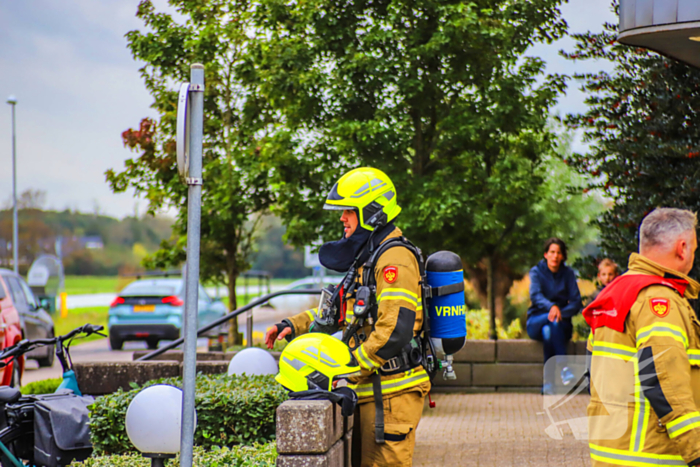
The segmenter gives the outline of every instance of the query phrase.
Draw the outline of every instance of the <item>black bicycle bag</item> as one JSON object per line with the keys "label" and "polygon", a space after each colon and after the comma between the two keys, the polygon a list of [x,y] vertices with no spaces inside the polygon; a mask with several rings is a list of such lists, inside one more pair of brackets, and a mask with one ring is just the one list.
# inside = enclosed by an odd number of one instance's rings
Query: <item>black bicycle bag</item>
{"label": "black bicycle bag", "polygon": [[80,396],[70,393],[59,393],[34,396],[36,400],[34,410],[34,463],[41,466],[52,467],[66,466],[74,461],[82,461],[88,458],[92,452],[92,446],[90,438],[88,406],[94,402],[94,398],[89,396]]}

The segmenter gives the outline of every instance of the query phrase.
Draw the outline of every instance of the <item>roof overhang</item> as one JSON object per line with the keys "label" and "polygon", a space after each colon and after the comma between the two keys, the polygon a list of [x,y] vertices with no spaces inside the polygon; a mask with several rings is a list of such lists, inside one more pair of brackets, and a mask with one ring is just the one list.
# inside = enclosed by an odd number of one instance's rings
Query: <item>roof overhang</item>
{"label": "roof overhang", "polygon": [[669,57],[686,63],[700,69],[700,0],[620,0],[620,33],[617,40],[624,44],[639,47],[647,48]]}

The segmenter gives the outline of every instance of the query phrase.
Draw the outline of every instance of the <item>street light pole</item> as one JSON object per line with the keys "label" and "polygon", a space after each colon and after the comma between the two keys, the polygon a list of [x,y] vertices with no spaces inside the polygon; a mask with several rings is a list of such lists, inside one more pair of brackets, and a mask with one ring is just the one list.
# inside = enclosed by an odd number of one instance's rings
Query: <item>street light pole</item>
{"label": "street light pole", "polygon": [[186,180],[188,187],[188,214],[186,256],[184,342],[183,361],[183,392],[180,458],[180,467],[193,467],[193,437],[195,426],[196,351],[200,246],[201,207],[202,187],[203,108],[204,100],[204,68],[202,64],[195,63],[191,65],[190,83],[189,88],[191,110],[189,140],[189,171]]}
{"label": "street light pole", "polygon": [[16,141],[15,118],[15,108],[17,103],[17,99],[13,94],[7,98],[7,103],[11,105],[12,109],[12,166],[13,174],[12,178],[13,196],[13,238],[12,242],[13,252],[13,270],[17,275],[18,271],[18,217],[17,206],[16,183]]}

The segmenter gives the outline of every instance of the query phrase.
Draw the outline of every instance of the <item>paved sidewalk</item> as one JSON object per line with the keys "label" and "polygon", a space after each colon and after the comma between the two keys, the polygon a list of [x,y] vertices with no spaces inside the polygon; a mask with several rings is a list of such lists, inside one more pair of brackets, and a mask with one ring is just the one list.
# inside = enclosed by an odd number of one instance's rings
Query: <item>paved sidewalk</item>
{"label": "paved sidewalk", "polygon": [[[532,467],[549,466],[590,466],[584,419],[589,396],[577,396],[549,413],[561,429],[562,439],[554,439],[546,434],[545,429],[553,423],[544,410],[545,400],[542,396],[534,394],[515,394],[493,393],[488,394],[442,394],[432,396],[437,405],[433,410],[426,406],[417,433],[417,441],[414,457],[414,467],[435,466],[483,466],[487,467],[514,466]],[[549,406],[555,399],[548,399]]]}

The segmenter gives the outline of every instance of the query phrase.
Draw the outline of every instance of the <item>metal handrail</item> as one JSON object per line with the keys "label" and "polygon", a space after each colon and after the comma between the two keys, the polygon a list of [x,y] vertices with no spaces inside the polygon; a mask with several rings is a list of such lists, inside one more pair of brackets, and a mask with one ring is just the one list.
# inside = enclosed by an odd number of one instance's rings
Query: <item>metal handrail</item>
{"label": "metal handrail", "polygon": [[[311,289],[307,290],[283,290],[265,295],[242,307],[235,310],[212,322],[197,330],[197,336],[198,336],[257,306],[265,303],[272,298],[283,295],[320,295],[323,291],[319,289]],[[137,359],[136,361],[145,361],[150,360],[155,357],[184,343],[184,338],[181,337],[162,347]],[[247,337],[252,340],[252,336]]]}

